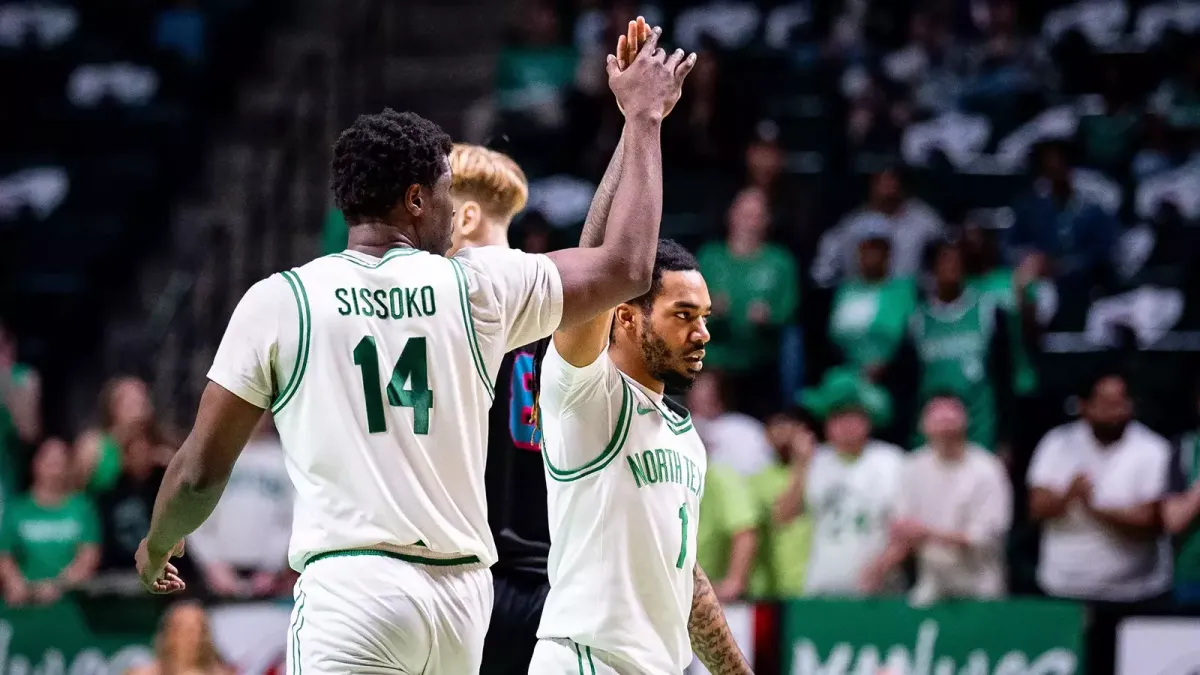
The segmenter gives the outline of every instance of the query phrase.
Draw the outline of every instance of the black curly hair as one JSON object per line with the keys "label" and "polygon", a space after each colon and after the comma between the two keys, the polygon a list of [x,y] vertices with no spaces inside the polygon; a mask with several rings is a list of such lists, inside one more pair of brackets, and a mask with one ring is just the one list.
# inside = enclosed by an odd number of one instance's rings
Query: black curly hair
{"label": "black curly hair", "polygon": [[672,239],[662,238],[658,241],[650,291],[630,301],[630,304],[638,304],[648,311],[657,297],[662,291],[664,273],[671,271],[699,271],[699,264],[697,258],[686,248]]}
{"label": "black curly hair", "polygon": [[452,139],[438,125],[414,113],[385,108],[381,113],[361,116],[340,135],[333,148],[331,187],[336,204],[350,224],[386,217],[412,184],[418,184],[431,188],[448,166],[447,159],[452,147]]}

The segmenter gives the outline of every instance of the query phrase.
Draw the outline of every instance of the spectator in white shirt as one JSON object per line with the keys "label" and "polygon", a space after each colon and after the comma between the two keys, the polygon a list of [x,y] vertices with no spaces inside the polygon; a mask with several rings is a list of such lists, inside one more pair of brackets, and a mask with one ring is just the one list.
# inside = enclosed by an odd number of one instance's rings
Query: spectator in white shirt
{"label": "spectator in white shirt", "polygon": [[286,471],[282,448],[269,417],[264,415],[264,420],[233,467],[225,493],[213,514],[188,540],[188,551],[202,566],[206,583],[211,592],[220,597],[267,597],[290,594],[292,575],[286,564],[291,527],[294,490]]}
{"label": "spectator in white shirt", "polygon": [[747,477],[760,473],[775,463],[775,452],[768,440],[765,427],[762,422],[748,415],[730,411],[725,399],[724,383],[715,372],[703,372],[695,381],[687,396],[687,405],[692,414],[697,429],[704,441],[709,452],[710,461],[724,465]]}
{"label": "spectator in white shirt", "polygon": [[916,556],[917,578],[912,593],[912,602],[924,605],[945,598],[995,598],[1005,595],[1004,541],[1012,519],[1011,485],[1002,462],[993,454],[967,440],[968,413],[959,398],[934,397],[923,411],[921,427],[928,444],[907,457],[888,549],[865,571],[861,584],[867,590],[878,586],[887,574],[910,555]]}
{"label": "spectator in white shirt", "polygon": [[[809,515],[813,525],[804,595],[851,596],[862,595],[859,580],[864,568],[884,550],[888,541],[888,526],[894,516],[904,452],[896,446],[871,438],[872,427],[885,424],[890,416],[890,398],[884,390],[846,369],[829,370],[820,387],[803,392],[802,403],[816,418],[824,420],[825,443],[814,452],[811,433],[794,453],[790,486],[774,507],[775,522],[783,525],[802,513]],[[868,592],[902,589],[902,577],[897,571]]]}
{"label": "spectator in white shirt", "polygon": [[1043,523],[1038,579],[1043,591],[1057,597],[1123,603],[1149,600],[1168,592],[1170,584],[1170,561],[1162,535],[1158,505],[1165,495],[1170,448],[1166,440],[1132,419],[1133,408],[1123,376],[1106,374],[1092,381],[1081,402],[1082,420],[1052,429],[1036,448],[1028,474],[1031,519]]}

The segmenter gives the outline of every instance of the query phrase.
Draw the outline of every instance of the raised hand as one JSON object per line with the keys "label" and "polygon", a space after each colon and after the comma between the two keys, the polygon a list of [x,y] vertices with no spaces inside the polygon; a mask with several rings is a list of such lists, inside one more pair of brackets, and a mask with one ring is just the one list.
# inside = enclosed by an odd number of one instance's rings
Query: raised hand
{"label": "raised hand", "polygon": [[618,53],[625,52],[624,60],[629,60],[630,44],[638,48],[627,68],[621,69],[622,59],[614,55],[608,56],[607,67],[610,88],[614,91],[619,107],[627,116],[644,115],[659,121],[671,111],[681,95],[683,81],[695,65],[696,57],[695,53],[685,56],[683,50],[677,50],[669,56],[657,46],[663,30],[657,26],[647,36],[644,44],[639,46],[641,31],[638,22],[631,22],[629,33],[618,41]]}

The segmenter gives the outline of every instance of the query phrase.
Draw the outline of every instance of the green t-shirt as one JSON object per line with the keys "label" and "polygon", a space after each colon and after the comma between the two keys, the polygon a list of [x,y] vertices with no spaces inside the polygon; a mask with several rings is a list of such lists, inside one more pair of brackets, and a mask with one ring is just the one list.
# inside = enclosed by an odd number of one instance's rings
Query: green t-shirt
{"label": "green t-shirt", "polygon": [[912,317],[911,334],[921,363],[920,398],[922,403],[939,394],[953,393],[962,400],[968,415],[968,439],[989,450],[994,450],[997,424],[996,395],[988,372],[992,337],[995,326],[996,304],[988,297],[968,288],[959,299],[949,304],[923,303]]}
{"label": "green t-shirt", "polygon": [[710,464],[707,469],[697,528],[696,561],[711,579],[719,581],[727,575],[733,535],[755,527],[757,520],[754,501],[743,478],[734,470],[719,464]]}
{"label": "green t-shirt", "polygon": [[496,78],[498,104],[501,109],[514,110],[543,104],[557,100],[563,91],[572,85],[575,79],[579,54],[569,46],[507,48],[501,52],[498,60]]}
{"label": "green t-shirt", "polygon": [[896,278],[873,283],[860,280],[848,280],[839,285],[834,295],[829,330],[830,340],[840,348],[850,365],[857,371],[863,367],[890,362],[905,334],[910,317],[916,306],[917,294],[916,284],[912,278]]}
{"label": "green t-shirt", "polygon": [[56,578],[74,559],[81,544],[100,544],[100,529],[98,517],[91,503],[82,495],[72,495],[57,506],[44,507],[34,502],[30,495],[22,495],[5,508],[0,533],[0,552],[11,555],[24,576],[31,582]]}
{"label": "green t-shirt", "polygon": [[93,496],[105,493],[115,485],[120,476],[122,468],[121,449],[116,440],[110,434],[106,433],[100,436],[97,460],[86,486],[86,491]]}
{"label": "green t-shirt", "polygon": [[722,241],[703,246],[698,255],[698,260],[715,303],[727,302],[725,310],[710,317],[708,326],[712,337],[707,349],[706,362],[719,369],[744,372],[773,357],[776,348],[771,341],[772,334],[750,320],[748,311],[756,302],[764,304],[769,310],[767,325],[777,327],[791,322],[797,307],[799,292],[795,260],[786,249],[774,244],[766,244],[751,258],[736,258]]}
{"label": "green t-shirt", "polygon": [[[1012,282],[1013,270],[1005,268],[1000,268],[988,273],[968,280],[967,286],[991,300],[998,307],[1007,313],[1010,318],[1008,322],[1013,363],[1013,391],[1016,395],[1023,396],[1035,393],[1039,386],[1038,373],[1023,339],[1021,321],[1015,299],[1015,294]],[[1027,302],[1037,303],[1038,287],[1042,282],[1028,286],[1025,293]]]}
{"label": "green t-shirt", "polygon": [[[1174,568],[1176,581],[1195,583],[1200,583],[1200,518],[1191,523],[1186,531],[1177,538],[1177,554]],[[1172,486],[1183,490],[1191,489],[1200,479],[1200,432],[1193,432],[1184,435],[1180,441],[1179,466],[1174,468],[1182,475],[1182,485]]]}
{"label": "green t-shirt", "polygon": [[758,547],[747,594],[757,598],[790,598],[803,596],[810,547],[812,524],[808,516],[800,516],[782,527],[772,520],[772,510],[775,503],[786,491],[791,481],[791,471],[786,465],[775,465],[751,477],[748,482],[758,510],[759,538]]}
{"label": "green t-shirt", "polygon": [[[10,413],[0,400],[0,499],[15,493],[21,472],[20,460],[22,459],[21,448],[22,444],[17,430]],[[33,371],[31,367],[18,363],[13,366],[11,373],[11,386],[22,386],[27,378]]]}
{"label": "green t-shirt", "polygon": [[322,229],[321,246],[321,254],[325,255],[340,252],[346,249],[348,237],[348,225],[341,211],[332,206],[326,214]]}

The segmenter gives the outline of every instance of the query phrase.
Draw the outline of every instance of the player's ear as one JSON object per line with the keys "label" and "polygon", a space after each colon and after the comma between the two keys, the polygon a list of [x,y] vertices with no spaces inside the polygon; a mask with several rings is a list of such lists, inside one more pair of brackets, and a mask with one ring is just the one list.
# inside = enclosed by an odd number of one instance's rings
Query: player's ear
{"label": "player's ear", "polygon": [[460,235],[465,239],[470,239],[481,234],[481,230],[485,225],[481,206],[475,201],[468,200],[463,202],[457,207],[458,217],[458,226],[460,231]]}
{"label": "player's ear", "polygon": [[408,187],[404,194],[403,205],[406,211],[411,215],[415,217],[420,216],[423,210],[423,193],[421,185],[414,183]]}
{"label": "player's ear", "polygon": [[635,310],[633,306],[627,303],[624,303],[616,307],[614,321],[616,326],[625,331],[633,331],[635,327],[636,321]]}

